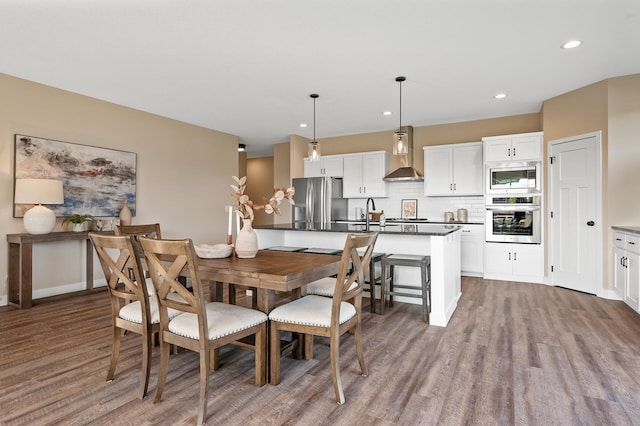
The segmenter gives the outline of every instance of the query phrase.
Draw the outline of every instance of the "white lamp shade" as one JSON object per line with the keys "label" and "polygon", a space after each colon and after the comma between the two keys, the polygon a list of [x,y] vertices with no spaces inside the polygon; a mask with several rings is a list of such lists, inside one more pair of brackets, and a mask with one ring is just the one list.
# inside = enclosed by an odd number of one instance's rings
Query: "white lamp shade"
{"label": "white lamp shade", "polygon": [[54,230],[56,223],[56,217],[54,212],[40,204],[64,204],[64,198],[62,181],[51,179],[16,179],[15,186],[15,204],[39,204],[29,210],[24,214],[23,223],[26,231],[32,234],[47,234]]}
{"label": "white lamp shade", "polygon": [[64,204],[64,199],[62,181],[51,179],[16,179],[15,186],[15,204]]}

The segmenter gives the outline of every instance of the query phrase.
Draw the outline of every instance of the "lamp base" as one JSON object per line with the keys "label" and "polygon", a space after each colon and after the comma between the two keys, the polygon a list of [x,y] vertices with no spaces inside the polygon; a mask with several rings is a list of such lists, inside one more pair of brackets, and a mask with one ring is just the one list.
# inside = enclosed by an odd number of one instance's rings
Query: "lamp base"
{"label": "lamp base", "polygon": [[45,206],[37,205],[30,209],[24,214],[23,223],[25,229],[28,233],[37,235],[40,234],[48,234],[54,230],[56,223],[56,217],[54,212]]}

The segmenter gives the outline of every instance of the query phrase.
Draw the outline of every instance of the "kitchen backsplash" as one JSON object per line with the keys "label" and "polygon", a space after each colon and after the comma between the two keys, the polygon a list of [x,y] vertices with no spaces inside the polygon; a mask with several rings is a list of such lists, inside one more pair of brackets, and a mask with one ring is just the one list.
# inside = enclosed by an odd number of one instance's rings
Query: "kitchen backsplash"
{"label": "kitchen backsplash", "polygon": [[[451,210],[456,218],[458,208],[464,208],[468,210],[468,222],[484,223],[485,217],[484,196],[450,197],[424,197],[424,182],[390,182],[388,190],[389,198],[374,198],[376,211],[384,210],[386,218],[401,218],[401,204],[403,199],[417,199],[418,218],[426,218],[433,221],[444,221],[444,212]],[[356,209],[361,207],[364,212],[366,199],[348,199],[348,219],[356,219]]]}

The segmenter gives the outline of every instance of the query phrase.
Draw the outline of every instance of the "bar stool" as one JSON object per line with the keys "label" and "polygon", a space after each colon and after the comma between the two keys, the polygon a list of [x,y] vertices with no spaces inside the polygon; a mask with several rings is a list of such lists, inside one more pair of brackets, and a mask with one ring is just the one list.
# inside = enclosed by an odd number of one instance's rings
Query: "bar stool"
{"label": "bar stool", "polygon": [[[430,256],[398,254],[393,254],[387,256],[382,259],[382,274],[380,306],[381,306],[381,314],[384,314],[386,294],[390,295],[389,296],[390,307],[393,305],[393,295],[400,296],[422,298],[423,312],[423,321],[428,322],[431,309],[430,272]],[[396,284],[394,282],[394,267],[398,266],[419,267],[421,271],[421,287]],[[421,289],[421,295],[406,292],[396,291],[397,288],[406,289]],[[389,291],[386,291],[386,285],[389,281]],[[389,277],[387,277],[387,269],[389,272]]]}
{"label": "bar stool", "polygon": [[[382,266],[381,264],[382,260],[386,255],[386,253],[379,253],[373,252],[369,266],[369,282],[368,280],[369,288],[363,288],[363,292],[368,292],[370,295],[370,312],[375,313],[377,312],[376,307],[375,308],[376,302],[375,287],[379,281],[382,285]],[[380,270],[381,270],[380,279],[376,279],[376,263],[379,264]]]}

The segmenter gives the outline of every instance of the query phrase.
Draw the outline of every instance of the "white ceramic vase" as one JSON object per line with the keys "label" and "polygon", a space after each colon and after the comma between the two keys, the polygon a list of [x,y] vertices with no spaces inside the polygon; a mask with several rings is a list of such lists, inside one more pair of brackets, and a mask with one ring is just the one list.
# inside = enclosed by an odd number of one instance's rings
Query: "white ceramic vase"
{"label": "white ceramic vase", "polygon": [[84,232],[85,230],[85,222],[81,223],[74,223],[73,226],[73,231],[76,232]]}
{"label": "white ceramic vase", "polygon": [[119,214],[120,224],[123,225],[131,225],[132,217],[132,213],[129,207],[128,206],[128,200],[125,198],[123,201],[123,206]]}
{"label": "white ceramic vase", "polygon": [[252,226],[251,219],[243,219],[243,226],[236,238],[235,250],[238,258],[254,258],[258,251],[258,244],[257,235]]}

